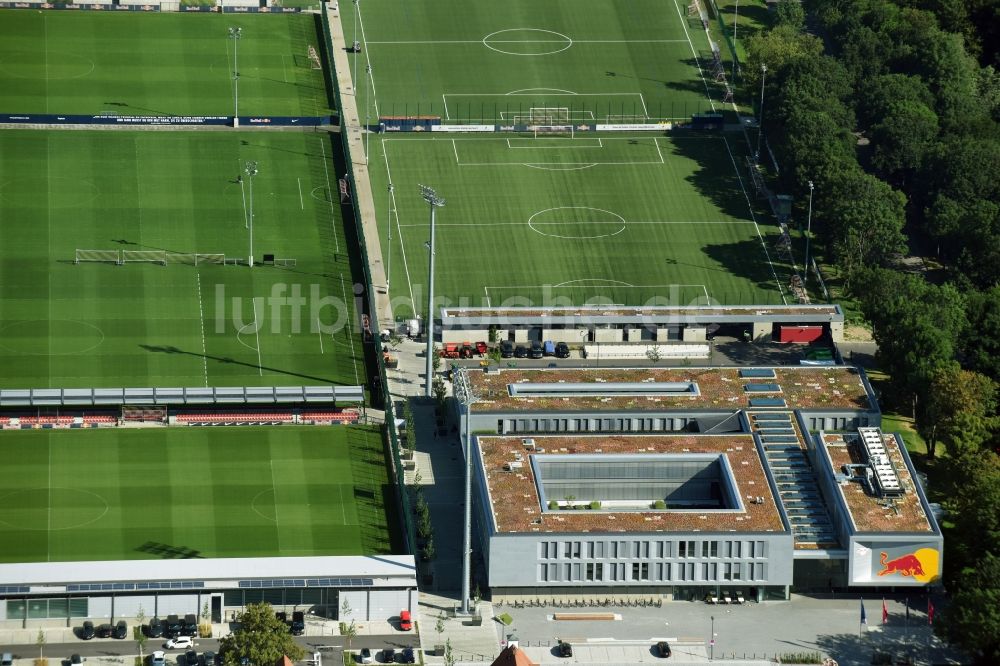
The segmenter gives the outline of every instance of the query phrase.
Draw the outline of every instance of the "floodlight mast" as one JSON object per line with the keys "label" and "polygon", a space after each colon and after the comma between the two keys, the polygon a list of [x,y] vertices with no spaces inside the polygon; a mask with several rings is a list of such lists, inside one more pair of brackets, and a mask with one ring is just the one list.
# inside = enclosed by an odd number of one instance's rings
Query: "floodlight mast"
{"label": "floodlight mast", "polygon": [[253,240],[254,205],[253,192],[253,181],[258,172],[258,166],[256,161],[248,161],[245,166],[245,172],[248,177],[249,183],[249,197],[250,201],[249,210],[249,251],[248,264],[251,269],[254,265]]}
{"label": "floodlight mast", "polygon": [[391,266],[392,244],[392,214],[394,187],[391,181],[388,186],[388,211],[387,215],[388,229],[388,234],[386,256],[386,288],[388,294],[391,282]]}
{"label": "floodlight mast", "polygon": [[469,602],[470,598],[471,560],[471,510],[472,496],[471,487],[472,483],[471,416],[471,406],[479,399],[474,393],[467,372],[464,370],[457,373],[454,382],[454,388],[455,398],[464,406],[465,466],[465,479],[463,541],[462,597],[461,614],[470,615]]}
{"label": "floodlight mast", "polygon": [[238,65],[238,45],[242,32],[242,27],[229,27],[228,32],[228,37],[234,41],[234,68],[233,72],[234,90],[234,118],[233,127],[239,127],[238,106],[238,82],[239,78]]}
{"label": "floodlight mast", "polygon": [[766,64],[761,63],[761,67],[762,75],[760,104],[758,122],[758,129],[757,144],[755,156],[755,163],[759,164],[760,159],[761,139],[763,131],[763,122],[764,100],[765,83],[767,68]]}
{"label": "floodlight mast", "polygon": [[808,280],[809,268],[809,254],[811,234],[811,222],[813,198],[814,184],[811,180],[807,183],[810,191],[807,221],[807,229],[805,253],[805,263],[803,279],[803,288],[805,288]]}
{"label": "floodlight mast", "polygon": [[445,200],[437,195],[434,189],[420,184],[421,195],[430,206],[430,239],[427,245],[429,253],[428,302],[427,319],[425,324],[426,336],[426,383],[425,396],[429,398],[433,396],[433,388],[432,383],[433,375],[434,335],[434,314],[433,310],[434,290],[435,231],[435,209],[445,205]]}

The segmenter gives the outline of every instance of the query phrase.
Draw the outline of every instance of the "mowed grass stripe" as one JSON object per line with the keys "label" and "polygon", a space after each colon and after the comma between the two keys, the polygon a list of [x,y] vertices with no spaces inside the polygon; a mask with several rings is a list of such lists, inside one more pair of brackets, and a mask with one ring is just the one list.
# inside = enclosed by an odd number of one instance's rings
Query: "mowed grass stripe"
{"label": "mowed grass stripe", "polygon": [[[7,469],[10,480],[0,508],[0,538],[7,545],[0,558],[4,562],[139,559],[166,557],[226,557],[389,553],[390,527],[382,498],[389,486],[379,433],[361,428],[281,428],[184,429],[64,431],[10,431],[0,436],[0,452],[12,461]],[[352,458],[355,454],[365,461],[365,475],[354,476]]]}

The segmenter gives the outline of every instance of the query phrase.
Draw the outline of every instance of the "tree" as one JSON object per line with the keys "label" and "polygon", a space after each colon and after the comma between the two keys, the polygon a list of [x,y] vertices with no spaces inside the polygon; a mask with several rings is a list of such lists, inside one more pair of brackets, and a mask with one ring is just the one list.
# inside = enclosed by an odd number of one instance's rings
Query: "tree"
{"label": "tree", "polygon": [[873,145],[872,165],[883,175],[900,177],[905,173],[914,172],[918,170],[933,147],[939,131],[937,115],[927,105],[914,101],[903,101],[891,106],[881,120],[872,126],[869,135]]}
{"label": "tree", "polygon": [[945,585],[953,590],[959,589],[959,580],[963,571],[973,568],[982,560],[986,552],[995,551],[1000,539],[1000,456],[990,452],[948,459],[949,473],[946,477],[956,479],[955,487],[949,488],[944,503],[948,513],[948,519],[953,525],[947,532],[949,556],[945,559]]}
{"label": "tree", "polygon": [[961,343],[966,367],[991,377],[995,381],[1000,381],[1000,285],[983,292],[970,291],[967,295],[967,314],[969,325]]}
{"label": "tree", "polygon": [[646,355],[649,360],[655,365],[661,360],[662,356],[660,349],[658,345],[651,345],[646,348]]}
{"label": "tree", "polygon": [[220,651],[227,666],[236,666],[245,658],[252,664],[258,666],[271,666],[284,656],[288,656],[292,661],[299,661],[304,657],[305,651],[296,644],[283,622],[276,617],[270,603],[261,602],[247,605],[244,611],[237,614],[237,628],[229,635],[220,640]]}
{"label": "tree", "polygon": [[353,610],[350,605],[349,600],[345,598],[342,603],[340,616],[343,629],[342,632],[346,638],[347,648],[350,649],[353,639],[357,634],[357,629],[354,618],[352,617],[349,623],[342,621],[353,614]]}
{"label": "tree", "polygon": [[953,456],[976,451],[989,436],[996,424],[993,417],[996,407],[996,386],[990,378],[972,371],[962,370],[956,362],[936,368],[931,376],[923,411],[917,421],[918,430],[927,442],[929,455],[934,458],[937,441],[944,441]]}
{"label": "tree", "polygon": [[143,627],[146,617],[143,606],[140,605],[135,616],[136,623],[133,627],[133,637],[136,643],[140,660],[142,660],[144,649],[148,639]]}
{"label": "tree", "polygon": [[974,566],[964,570],[959,577],[958,585],[954,587],[950,603],[942,612],[936,631],[971,655],[975,664],[990,666],[1000,663],[1000,586],[997,581],[1000,577],[1000,557],[988,552]]}
{"label": "tree", "polygon": [[435,376],[432,385],[432,391],[437,404],[439,408],[443,408],[447,397],[447,388],[443,379],[439,376]]}
{"label": "tree", "polygon": [[46,636],[44,630],[40,628],[38,631],[36,638],[36,644],[39,648],[39,664],[45,664],[44,655],[44,648],[47,642]]}
{"label": "tree", "polygon": [[445,646],[444,657],[444,662],[445,666],[454,666],[456,661],[450,641],[450,638],[446,640]]}
{"label": "tree", "polygon": [[800,0],[779,0],[775,10],[774,20],[776,26],[787,26],[799,30],[803,29],[805,22],[805,11]]}

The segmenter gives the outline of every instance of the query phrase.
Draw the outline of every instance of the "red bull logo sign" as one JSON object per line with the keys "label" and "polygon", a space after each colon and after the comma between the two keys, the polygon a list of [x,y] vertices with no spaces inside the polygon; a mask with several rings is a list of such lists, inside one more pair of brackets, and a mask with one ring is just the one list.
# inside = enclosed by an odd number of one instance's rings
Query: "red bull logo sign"
{"label": "red bull logo sign", "polygon": [[880,552],[880,561],[881,569],[877,573],[877,577],[908,577],[922,583],[927,583],[938,577],[940,556],[939,551],[931,548],[921,548],[912,553],[906,554],[890,559],[885,551]]}

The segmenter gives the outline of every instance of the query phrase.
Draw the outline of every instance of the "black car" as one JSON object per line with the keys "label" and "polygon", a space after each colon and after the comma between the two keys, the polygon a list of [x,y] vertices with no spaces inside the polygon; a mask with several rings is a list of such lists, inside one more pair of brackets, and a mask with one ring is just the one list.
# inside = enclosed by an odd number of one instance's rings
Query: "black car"
{"label": "black car", "polygon": [[557,647],[557,656],[565,658],[572,657],[573,653],[571,644],[566,642],[560,641]]}
{"label": "black car", "polygon": [[198,626],[197,617],[193,614],[187,614],[184,621],[183,630],[184,634],[194,637],[198,637]]}
{"label": "black car", "polygon": [[415,657],[413,648],[407,647],[402,649],[401,656],[401,662],[406,664],[410,664],[415,663]]}
{"label": "black car", "polygon": [[83,663],[83,660],[79,654],[73,654],[70,659],[70,663],[74,666],[78,666]]}
{"label": "black car", "polygon": [[570,350],[568,344],[564,342],[560,342],[556,344],[555,351],[555,356],[558,358],[569,358],[570,354]]}
{"label": "black car", "polygon": [[116,639],[125,639],[128,635],[128,630],[127,623],[123,620],[118,622],[117,622],[112,632],[112,636]]}
{"label": "black car", "polygon": [[199,658],[196,650],[191,649],[185,652],[184,661],[185,666],[199,666]]}
{"label": "black car", "polygon": [[166,627],[164,631],[165,637],[170,638],[183,634],[184,626],[183,624],[177,615],[169,615],[166,621]]}
{"label": "black car", "polygon": [[535,359],[539,359],[543,358],[544,354],[542,344],[538,341],[533,341],[530,346],[530,358]]}
{"label": "black car", "polygon": [[105,624],[98,625],[96,632],[97,638],[110,638],[113,632],[113,628],[111,624]]}
{"label": "black car", "polygon": [[159,638],[163,636],[164,632],[164,623],[157,618],[153,618],[146,627],[145,634],[150,638]]}
{"label": "black car", "polygon": [[500,342],[499,346],[501,358],[511,358],[514,354],[514,345],[509,341],[505,340]]}
{"label": "black car", "polygon": [[305,630],[304,613],[300,611],[294,611],[290,628],[292,634],[298,636],[304,634]]}
{"label": "black car", "polygon": [[279,611],[275,613],[276,619],[282,623],[288,625],[287,613],[285,612]]}
{"label": "black car", "polygon": [[522,345],[517,345],[514,350],[514,358],[527,358],[528,354],[528,348]]}
{"label": "black car", "polygon": [[666,641],[659,641],[655,647],[656,655],[661,658],[669,658],[671,655],[671,649],[669,645]]}
{"label": "black car", "polygon": [[392,648],[384,648],[382,652],[382,659],[383,663],[395,663],[395,650]]}
{"label": "black car", "polygon": [[213,651],[207,651],[202,654],[200,658],[200,662],[201,666],[215,666],[216,656]]}
{"label": "black car", "polygon": [[80,636],[83,640],[89,640],[95,637],[95,630],[93,622],[89,621],[85,621],[82,626]]}

